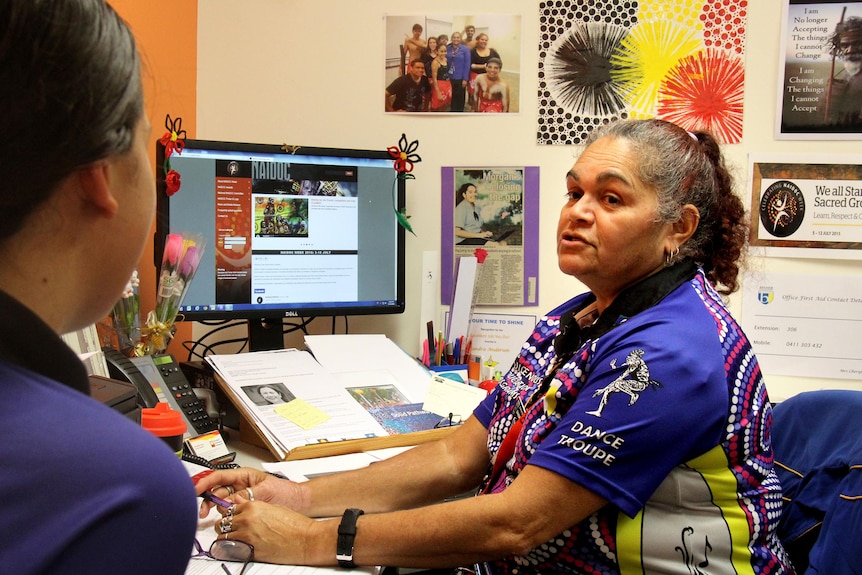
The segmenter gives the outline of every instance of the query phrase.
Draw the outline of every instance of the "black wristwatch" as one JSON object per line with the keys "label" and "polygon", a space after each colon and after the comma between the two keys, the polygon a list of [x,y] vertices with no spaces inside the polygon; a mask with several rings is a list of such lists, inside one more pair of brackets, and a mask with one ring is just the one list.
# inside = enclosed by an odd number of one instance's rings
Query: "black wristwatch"
{"label": "black wristwatch", "polygon": [[365,512],[359,509],[349,508],[344,511],[338,530],[336,557],[339,566],[343,568],[355,568],[356,564],[353,561],[354,542],[356,533],[357,518]]}

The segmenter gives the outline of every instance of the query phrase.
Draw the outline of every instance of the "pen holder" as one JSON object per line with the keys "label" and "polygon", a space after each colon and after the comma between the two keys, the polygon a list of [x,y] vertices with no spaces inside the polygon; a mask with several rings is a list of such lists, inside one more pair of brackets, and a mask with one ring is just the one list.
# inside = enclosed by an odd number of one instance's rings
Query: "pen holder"
{"label": "pen holder", "polygon": [[141,415],[141,423],[142,427],[164,440],[177,455],[181,457],[183,445],[183,437],[186,430],[187,426],[180,412],[171,409],[169,405],[164,402],[159,402],[152,408],[143,408]]}

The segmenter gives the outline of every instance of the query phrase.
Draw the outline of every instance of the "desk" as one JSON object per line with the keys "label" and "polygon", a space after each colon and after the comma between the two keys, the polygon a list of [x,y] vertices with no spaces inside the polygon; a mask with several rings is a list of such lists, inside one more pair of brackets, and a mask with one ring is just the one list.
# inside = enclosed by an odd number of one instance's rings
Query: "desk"
{"label": "desk", "polygon": [[227,428],[230,438],[225,440],[229,451],[237,453],[234,462],[244,467],[251,467],[261,469],[264,462],[275,462],[277,460],[269,450],[262,447],[250,444],[241,440],[239,431]]}

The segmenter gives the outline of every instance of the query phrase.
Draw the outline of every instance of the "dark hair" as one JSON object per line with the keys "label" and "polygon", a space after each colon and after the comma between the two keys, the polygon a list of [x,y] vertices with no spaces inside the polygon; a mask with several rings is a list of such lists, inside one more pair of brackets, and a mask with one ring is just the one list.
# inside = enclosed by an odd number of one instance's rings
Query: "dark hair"
{"label": "dark hair", "polygon": [[712,135],[703,131],[691,133],[667,121],[652,119],[621,121],[607,124],[589,135],[587,145],[604,136],[623,138],[635,144],[632,149],[636,155],[638,176],[641,181],[655,190],[658,198],[659,222],[670,223],[679,219],[682,205],[691,204],[698,209],[700,216],[698,227],[692,237],[682,245],[672,261],[690,259],[702,266],[708,278],[722,294],[729,294],[739,288],[738,276],[747,244],[749,226],[743,201],[734,193],[732,177],[727,169],[718,143]]}
{"label": "dark hair", "polygon": [[467,190],[471,187],[476,187],[476,185],[468,182],[463,184],[457,189],[456,194],[456,206],[464,200],[464,196]]}
{"label": "dark hair", "polygon": [[835,30],[828,38],[826,46],[831,55],[839,57],[845,57],[848,53],[850,44],[857,45],[862,44],[862,17],[851,16],[836,25]]}
{"label": "dark hair", "polygon": [[133,35],[126,24],[104,0],[4,0],[0,5],[0,161],[4,167],[0,183],[0,240],[10,237],[22,227],[27,216],[48,199],[60,181],[77,169],[102,159],[128,151],[133,144],[134,128],[143,113],[143,94],[140,75],[140,61]]}
{"label": "dark hair", "polygon": [[489,64],[493,64],[491,63],[497,64],[498,67],[502,68],[502,62],[500,58],[494,57],[490,57],[486,62],[486,66]]}

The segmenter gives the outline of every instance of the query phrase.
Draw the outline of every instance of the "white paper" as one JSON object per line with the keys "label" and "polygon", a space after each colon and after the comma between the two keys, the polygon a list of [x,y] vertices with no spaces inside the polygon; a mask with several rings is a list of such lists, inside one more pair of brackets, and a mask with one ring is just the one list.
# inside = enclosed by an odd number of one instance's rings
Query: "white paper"
{"label": "white paper", "polygon": [[262,465],[265,470],[296,482],[304,482],[315,477],[366,467],[371,464],[391,457],[413,448],[415,446],[402,446],[340,455],[292,461],[276,462],[263,462]]}
{"label": "white paper", "polygon": [[455,381],[434,374],[422,408],[446,418],[451,414],[460,416],[462,421],[467,419],[479,403],[487,396],[487,392],[483,389]]}
{"label": "white paper", "polygon": [[751,342],[764,374],[850,379],[860,379],[862,375],[862,344],[859,337],[859,327],[862,320],[862,278],[851,276],[824,276],[769,273],[747,273],[743,282],[743,302],[742,325]]}
{"label": "white paper", "polygon": [[470,331],[471,343],[470,355],[480,355],[483,364],[487,362],[494,364],[488,376],[493,378],[494,372],[499,371],[505,374],[519,355],[524,343],[532,332],[537,320],[536,315],[495,314],[481,313],[474,312],[471,321]]}
{"label": "white paper", "polygon": [[430,381],[430,373],[413,358],[407,354],[386,336],[381,334],[346,334],[344,335],[309,335],[305,337],[305,342],[317,361],[329,372],[337,375],[342,384],[351,387],[358,387],[374,385],[394,384],[411,403],[422,403]]}

